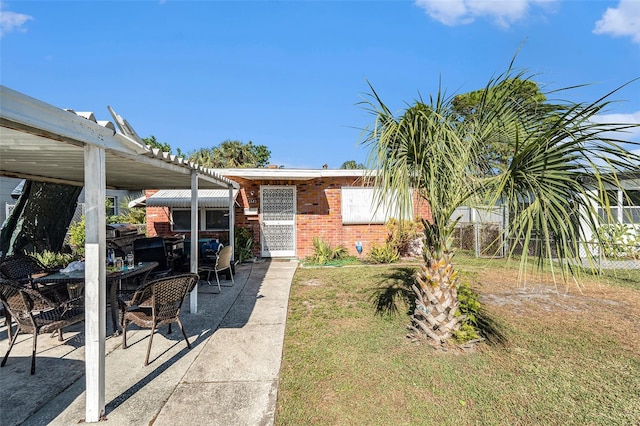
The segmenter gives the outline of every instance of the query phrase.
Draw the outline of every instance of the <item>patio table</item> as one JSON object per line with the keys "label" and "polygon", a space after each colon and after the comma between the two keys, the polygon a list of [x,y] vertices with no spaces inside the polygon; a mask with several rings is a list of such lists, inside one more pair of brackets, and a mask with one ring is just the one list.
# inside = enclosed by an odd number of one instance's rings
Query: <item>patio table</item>
{"label": "patio table", "polygon": [[[123,279],[129,279],[149,272],[158,266],[158,262],[141,262],[134,266],[136,267],[108,272],[106,273],[107,290],[111,307],[111,315],[114,334],[118,335],[120,332],[117,319],[117,288]],[[73,290],[72,284],[80,284],[84,285],[85,277],[84,270],[77,270],[66,273],[56,272],[33,278],[33,283],[42,285],[53,284],[57,285],[62,284],[67,284],[71,298]]]}

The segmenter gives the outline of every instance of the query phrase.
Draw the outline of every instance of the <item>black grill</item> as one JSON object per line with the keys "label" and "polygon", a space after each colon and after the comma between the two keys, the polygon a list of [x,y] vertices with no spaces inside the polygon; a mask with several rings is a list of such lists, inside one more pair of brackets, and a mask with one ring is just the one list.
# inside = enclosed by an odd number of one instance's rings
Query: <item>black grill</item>
{"label": "black grill", "polygon": [[135,225],[127,223],[117,223],[115,224],[108,224],[106,228],[106,237],[107,247],[116,250],[122,251],[121,255],[125,255],[128,253],[133,251],[133,241],[144,236],[139,233],[138,229]]}

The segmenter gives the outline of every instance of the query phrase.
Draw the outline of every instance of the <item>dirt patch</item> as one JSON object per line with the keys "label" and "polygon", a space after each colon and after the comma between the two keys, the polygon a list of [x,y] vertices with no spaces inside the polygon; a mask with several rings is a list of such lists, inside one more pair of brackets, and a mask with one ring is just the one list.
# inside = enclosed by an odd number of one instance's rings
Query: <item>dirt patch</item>
{"label": "dirt patch", "polygon": [[489,312],[498,314],[509,322],[514,321],[523,324],[530,324],[549,330],[556,329],[585,327],[595,334],[608,335],[636,351],[640,351],[640,291],[628,288],[605,285],[593,281],[583,280],[578,284],[567,286],[556,286],[550,276],[541,274],[534,277],[530,277],[526,286],[519,284],[517,273],[503,270],[484,270],[477,272],[473,286],[480,296],[480,301]]}
{"label": "dirt patch", "polygon": [[518,306],[535,305],[546,311],[563,311],[578,312],[593,309],[594,305],[603,308],[625,308],[634,311],[640,311],[640,292],[631,289],[601,285],[592,281],[584,280],[579,283],[573,283],[566,286],[554,283],[552,277],[547,274],[538,274],[534,276],[530,276],[525,284],[519,283],[517,272],[497,269],[479,271],[475,277],[474,287],[481,296],[481,301],[489,305],[498,306],[511,306],[517,308]]}
{"label": "dirt patch", "polygon": [[512,305],[514,312],[518,313],[518,307],[521,307],[533,304],[538,308],[548,312],[555,311],[582,312],[580,311],[592,310],[594,305],[621,306],[620,302],[613,300],[606,300],[590,297],[583,295],[561,294],[554,288],[527,289],[525,288],[512,291],[481,295],[481,302],[491,305],[498,306]]}

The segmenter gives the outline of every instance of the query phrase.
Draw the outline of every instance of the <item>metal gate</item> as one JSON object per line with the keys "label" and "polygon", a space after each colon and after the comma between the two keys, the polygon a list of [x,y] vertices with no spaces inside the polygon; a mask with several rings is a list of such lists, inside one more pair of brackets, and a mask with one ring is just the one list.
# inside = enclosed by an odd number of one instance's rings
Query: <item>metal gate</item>
{"label": "metal gate", "polygon": [[261,208],[261,243],[262,257],[287,257],[296,255],[296,186],[261,186],[260,192]]}

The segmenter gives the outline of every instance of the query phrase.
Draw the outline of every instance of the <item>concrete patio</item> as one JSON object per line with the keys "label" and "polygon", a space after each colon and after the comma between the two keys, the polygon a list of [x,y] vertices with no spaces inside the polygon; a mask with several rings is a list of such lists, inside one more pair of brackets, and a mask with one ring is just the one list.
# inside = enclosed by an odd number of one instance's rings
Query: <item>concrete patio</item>
{"label": "concrete patio", "polygon": [[[164,326],[155,334],[148,367],[143,366],[150,330],[128,326],[126,351],[121,348],[121,337],[109,337],[106,341],[106,411],[104,419],[114,425],[172,425],[176,424],[245,425],[273,425],[290,284],[298,262],[273,260],[237,265],[234,287],[230,281],[223,281],[222,292],[218,294],[216,286],[201,282],[198,291],[198,313],[188,313],[188,297],[183,307],[182,320],[192,346],[190,351],[176,326],[170,336]],[[66,425],[81,423],[85,416],[84,335],[82,323],[66,330],[64,343],[45,335],[39,335],[35,375],[29,375],[32,340],[28,334],[20,336],[0,374],[0,386],[3,396],[0,400],[0,425]],[[6,325],[0,326],[0,355],[4,355],[8,342]],[[110,321],[106,323],[110,332]]]}

